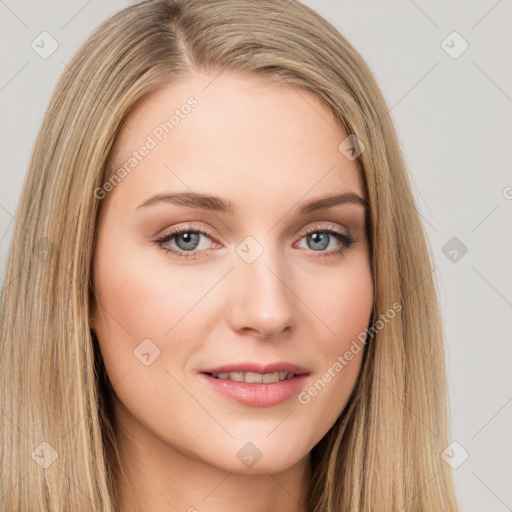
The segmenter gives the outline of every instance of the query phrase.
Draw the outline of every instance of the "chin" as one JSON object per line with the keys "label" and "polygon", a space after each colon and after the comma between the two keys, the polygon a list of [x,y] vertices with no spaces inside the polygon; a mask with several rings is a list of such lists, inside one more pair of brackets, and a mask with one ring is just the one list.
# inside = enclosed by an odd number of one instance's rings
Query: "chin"
{"label": "chin", "polygon": [[[297,447],[297,443],[291,442],[289,446],[284,444],[282,438],[276,439],[275,442],[263,441],[233,441],[220,453],[211,454],[214,456],[209,462],[225,471],[240,474],[257,474],[280,473],[299,463],[309,456],[309,451],[301,452]],[[287,434],[287,441],[294,441],[298,436]]]}

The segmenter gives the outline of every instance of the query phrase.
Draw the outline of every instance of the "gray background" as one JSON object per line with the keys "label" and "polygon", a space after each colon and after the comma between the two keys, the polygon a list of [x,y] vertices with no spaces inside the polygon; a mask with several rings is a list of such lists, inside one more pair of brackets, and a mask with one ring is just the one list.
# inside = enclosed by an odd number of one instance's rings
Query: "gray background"
{"label": "gray background", "polygon": [[[446,332],[451,404],[451,440],[456,441],[443,456],[456,468],[454,472],[462,511],[497,512],[512,510],[512,435],[512,388],[509,381],[512,350],[512,180],[510,150],[512,138],[512,73],[509,60],[512,53],[512,1],[438,1],[402,0],[379,2],[364,1],[308,0],[304,2],[315,9],[339,29],[369,63],[388,102],[410,170],[418,205],[433,251]],[[14,216],[30,153],[43,113],[57,80],[76,49],[102,20],[130,2],[118,0],[31,1],[0,0],[1,75],[0,80],[1,127],[0,206],[0,283],[3,283],[7,252],[13,232]],[[30,45],[45,30],[59,43],[55,53],[43,59]],[[459,55],[465,39],[470,46]]]}

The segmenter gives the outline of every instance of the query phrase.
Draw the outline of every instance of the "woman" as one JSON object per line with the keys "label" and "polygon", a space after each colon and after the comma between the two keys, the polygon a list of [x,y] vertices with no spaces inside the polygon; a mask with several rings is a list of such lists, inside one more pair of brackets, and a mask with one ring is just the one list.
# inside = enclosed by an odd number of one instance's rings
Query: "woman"
{"label": "woman", "polygon": [[1,510],[131,511],[142,510],[416,511],[457,510],[449,467],[440,459],[447,442],[443,337],[429,253],[397,139],[381,93],[364,60],[330,24],[303,4],[288,1],[158,0],[137,3],[112,16],[85,43],[60,78],[35,144],[19,206],[2,299],[0,358],[1,378]]}

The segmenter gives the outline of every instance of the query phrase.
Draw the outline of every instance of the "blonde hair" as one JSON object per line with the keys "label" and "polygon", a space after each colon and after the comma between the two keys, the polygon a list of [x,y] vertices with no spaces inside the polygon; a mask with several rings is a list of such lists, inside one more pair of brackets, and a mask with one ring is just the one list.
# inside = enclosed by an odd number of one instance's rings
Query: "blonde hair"
{"label": "blonde hair", "polygon": [[85,42],[61,76],[47,110],[32,153],[16,216],[17,220],[7,265],[0,315],[0,510],[115,511],[118,461],[111,404],[112,384],[108,382],[89,320],[95,301],[91,275],[100,203],[93,192],[108,180],[113,145],[127,116],[139,101],[168,83],[191,76],[195,71],[217,74],[225,70],[255,75],[313,93],[331,110],[347,134],[355,134],[367,149],[357,158],[369,205],[367,222],[375,296],[372,321],[382,316],[396,301],[402,306],[399,314],[367,341],[364,360],[351,400],[335,424],[312,451],[312,478],[308,493],[308,512],[457,511],[451,472],[440,456],[447,443],[447,413],[443,334],[430,253],[411,190],[406,167],[387,106],[365,61],[337,30],[313,10],[294,0],[153,0],[131,5],[109,18]]}

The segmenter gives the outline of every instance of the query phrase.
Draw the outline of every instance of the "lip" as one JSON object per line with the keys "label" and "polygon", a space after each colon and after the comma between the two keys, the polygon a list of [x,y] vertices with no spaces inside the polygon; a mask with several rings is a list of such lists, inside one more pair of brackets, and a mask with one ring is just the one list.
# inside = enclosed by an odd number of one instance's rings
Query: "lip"
{"label": "lip", "polygon": [[295,364],[288,362],[278,362],[267,364],[260,364],[252,362],[244,362],[240,363],[235,363],[217,367],[207,368],[200,371],[200,373],[213,373],[217,374],[219,373],[242,372],[252,372],[264,374],[273,373],[281,371],[285,371],[290,373],[294,373],[298,375],[309,373],[308,370]]}
{"label": "lip", "polygon": [[[244,405],[254,407],[270,407],[283,403],[299,393],[309,375],[309,370],[289,362],[280,362],[263,365],[251,362],[239,363],[204,369],[199,374],[200,378],[208,385],[224,396],[232,399]],[[279,371],[285,371],[296,374],[290,379],[272,383],[253,383],[237,382],[226,379],[218,379],[208,374],[238,372],[273,373]]]}

